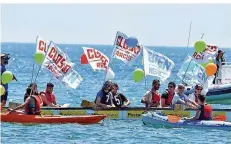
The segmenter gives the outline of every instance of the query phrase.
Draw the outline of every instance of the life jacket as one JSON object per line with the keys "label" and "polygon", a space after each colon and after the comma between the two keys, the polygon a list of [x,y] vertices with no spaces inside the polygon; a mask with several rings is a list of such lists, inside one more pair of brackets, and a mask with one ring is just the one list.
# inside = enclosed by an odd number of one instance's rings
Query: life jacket
{"label": "life jacket", "polygon": [[160,98],[161,98],[159,94],[152,92],[152,102],[155,103],[153,104],[160,103]]}
{"label": "life jacket", "polygon": [[50,103],[54,103],[55,99],[55,95],[52,93],[48,93],[47,91],[42,93],[46,94],[45,95],[47,99]]}
{"label": "life jacket", "polygon": [[42,98],[41,100],[40,96],[31,96],[31,98],[35,100],[35,105],[30,103],[26,105],[25,110],[26,113],[32,115],[39,115],[40,113],[40,105],[42,102]]}
{"label": "life jacket", "polygon": [[168,97],[166,101],[165,102],[166,105],[171,105],[172,104],[172,100],[174,96],[174,95],[175,94],[171,95],[168,93],[167,92]]}
{"label": "life jacket", "polygon": [[200,120],[212,120],[212,109],[211,105],[203,104],[205,105],[201,105],[201,113],[199,119]]}

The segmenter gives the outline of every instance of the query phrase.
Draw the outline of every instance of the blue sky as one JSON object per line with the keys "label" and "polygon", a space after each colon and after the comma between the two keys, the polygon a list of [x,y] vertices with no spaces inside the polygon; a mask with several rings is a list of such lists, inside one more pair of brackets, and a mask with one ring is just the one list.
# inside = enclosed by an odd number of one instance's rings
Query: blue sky
{"label": "blue sky", "polygon": [[192,21],[192,29],[190,42],[190,46],[193,46],[194,42],[199,39],[202,33],[204,33],[204,39],[207,43],[216,44],[222,47],[227,47],[231,48],[231,4],[193,4],[167,4],[142,4],[93,4],[89,5],[85,4],[33,4],[13,4],[9,5],[2,5],[2,11],[1,15],[2,21],[1,26],[2,42],[35,42],[36,36],[39,35],[48,40],[52,40],[56,43],[79,44],[113,44],[117,29],[129,35],[138,37],[142,44],[149,46],[187,46],[187,41],[190,21]]}

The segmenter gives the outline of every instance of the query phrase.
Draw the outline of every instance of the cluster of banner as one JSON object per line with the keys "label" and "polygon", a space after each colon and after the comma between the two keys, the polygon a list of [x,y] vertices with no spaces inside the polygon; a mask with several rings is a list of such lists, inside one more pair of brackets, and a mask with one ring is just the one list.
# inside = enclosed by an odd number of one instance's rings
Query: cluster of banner
{"label": "cluster of banner", "polygon": [[[65,53],[57,46],[51,41],[47,41],[38,36],[37,35],[36,44],[36,52],[40,52],[44,53],[45,57],[45,58],[42,64],[42,68],[44,68],[51,72],[54,77],[55,77],[65,85],[75,89],[76,88],[77,88],[83,79],[82,78],[79,74],[78,72],[77,72],[73,69],[74,63],[71,62],[66,53]],[[49,46],[48,44],[49,42]]]}

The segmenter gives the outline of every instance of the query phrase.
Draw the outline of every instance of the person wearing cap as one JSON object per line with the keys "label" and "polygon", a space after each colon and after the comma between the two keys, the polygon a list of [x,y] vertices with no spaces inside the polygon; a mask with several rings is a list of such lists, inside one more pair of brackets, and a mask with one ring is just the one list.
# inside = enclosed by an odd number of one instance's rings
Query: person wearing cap
{"label": "person wearing cap", "polygon": [[203,91],[203,86],[199,84],[198,83],[195,87],[195,92],[191,94],[188,96],[190,100],[194,101],[195,103],[199,104],[198,96],[201,95],[202,89]]}
{"label": "person wearing cap", "polygon": [[207,104],[206,103],[206,96],[204,95],[199,95],[198,98],[199,104],[197,105],[197,109],[198,109],[195,116],[190,118],[183,118],[186,120],[212,120],[212,106]]}
{"label": "person wearing cap", "polygon": [[194,101],[190,100],[187,95],[184,94],[185,86],[183,84],[179,84],[177,88],[177,91],[174,96],[172,102],[172,104],[173,108],[175,104],[181,104],[186,106],[189,107],[195,108],[197,105]]}
{"label": "person wearing cap", "polygon": [[119,88],[118,84],[117,83],[113,83],[112,85],[112,89],[110,93],[109,91],[109,95],[113,98],[113,103],[115,106],[116,107],[129,107],[127,106],[131,103],[130,102],[123,94],[118,92]]}
{"label": "person wearing cap", "polygon": [[218,53],[216,57],[217,73],[216,71],[215,76],[213,83],[215,84],[216,83],[217,84],[221,84],[222,74],[221,69],[222,71],[222,65],[226,64],[225,63],[224,53],[226,53],[222,50],[218,50]]}
{"label": "person wearing cap", "polygon": [[146,107],[159,107],[160,105],[160,95],[158,91],[160,86],[160,81],[156,79],[154,81],[153,79],[152,85],[152,89],[146,92],[144,96],[142,97],[141,102],[142,103],[144,103]]}
{"label": "person wearing cap", "polygon": [[41,97],[42,95],[43,102],[43,106],[57,107],[61,107],[57,104],[56,99],[56,98],[53,92],[54,85],[51,83],[47,83],[47,86],[45,92],[40,92]]}
{"label": "person wearing cap", "polygon": [[112,82],[110,81],[105,81],[102,88],[97,94],[95,101],[95,106],[97,107],[106,108],[115,107],[115,105],[113,103],[113,98],[109,93],[112,89]]}
{"label": "person wearing cap", "polygon": [[[3,72],[4,73],[6,70],[5,66],[8,64],[8,60],[10,59],[9,54],[3,53],[1,53],[1,67],[0,65],[1,72],[1,76]],[[5,93],[1,96],[1,107],[4,107],[6,104],[8,93],[8,83],[6,84],[2,84],[1,82],[1,85],[3,85],[5,89]],[[13,80],[16,80],[17,81],[16,77],[13,75]]]}

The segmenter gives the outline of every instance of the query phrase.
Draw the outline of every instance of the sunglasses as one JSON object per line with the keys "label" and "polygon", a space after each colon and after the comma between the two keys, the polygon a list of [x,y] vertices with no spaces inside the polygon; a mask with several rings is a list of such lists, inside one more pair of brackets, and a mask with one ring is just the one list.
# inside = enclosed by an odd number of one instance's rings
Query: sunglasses
{"label": "sunglasses", "polygon": [[180,89],[186,89],[183,87],[177,87]]}

